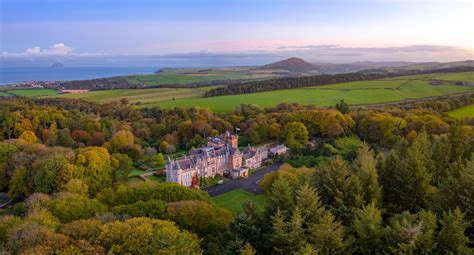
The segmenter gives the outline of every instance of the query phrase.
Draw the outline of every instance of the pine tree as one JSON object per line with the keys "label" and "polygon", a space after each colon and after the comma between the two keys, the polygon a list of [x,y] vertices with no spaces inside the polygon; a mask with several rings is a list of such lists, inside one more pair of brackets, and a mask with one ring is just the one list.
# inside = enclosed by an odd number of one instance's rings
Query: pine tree
{"label": "pine tree", "polygon": [[437,193],[434,205],[438,208],[439,211],[446,211],[458,208],[465,213],[467,219],[474,219],[474,153],[470,156],[473,158],[469,161],[467,161],[465,166],[456,167],[457,171],[450,171],[450,174],[444,179],[442,181],[439,186],[439,192]]}
{"label": "pine tree", "polygon": [[279,209],[284,216],[289,217],[294,208],[295,203],[294,198],[294,191],[288,180],[285,178],[277,178],[270,187],[269,198],[267,209],[268,210],[267,215],[271,215]]}
{"label": "pine tree", "polygon": [[473,254],[474,250],[473,250],[468,247],[469,239],[465,234],[466,229],[471,225],[463,219],[465,215],[459,209],[455,209],[455,210],[444,213],[441,221],[441,229],[437,238],[438,243],[437,250],[439,254]]}
{"label": "pine tree", "polygon": [[366,204],[373,203],[376,205],[380,204],[382,195],[382,190],[378,182],[378,175],[376,167],[377,163],[375,159],[373,151],[370,150],[368,144],[364,144],[358,149],[356,158],[353,162],[353,166],[357,175],[360,177],[361,183],[364,188],[364,201]]}
{"label": "pine tree", "polygon": [[334,213],[334,215],[340,219],[349,220],[353,217],[353,210],[356,208],[361,208],[363,205],[363,198],[364,196],[362,187],[359,178],[355,175],[351,175],[346,163],[341,158],[336,158],[322,165],[316,175],[316,187],[323,203],[328,208]]}
{"label": "pine tree", "polygon": [[383,247],[383,243],[384,231],[382,219],[382,213],[380,209],[379,210],[373,202],[356,211],[356,215],[351,227],[351,231],[354,233],[355,237],[354,249],[357,254],[376,254],[380,252]]}
{"label": "pine tree", "polygon": [[431,147],[426,132],[421,132],[407,149],[406,141],[399,142],[389,154],[380,178],[384,191],[384,203],[389,212],[398,213],[407,210],[414,212],[426,207],[427,203],[432,198],[434,191],[434,187],[430,185],[432,179],[431,174],[433,167],[431,156]]}
{"label": "pine tree", "polygon": [[330,254],[341,253],[345,249],[347,245],[344,239],[344,229],[341,223],[336,220],[332,213],[328,211],[324,214],[319,223],[312,225],[309,231],[308,236],[308,242],[318,249],[319,254]]}
{"label": "pine tree", "polygon": [[431,212],[423,210],[416,214],[411,214],[407,211],[397,215],[390,219],[390,225],[387,230],[387,239],[389,243],[385,245],[389,248],[390,253],[395,254],[432,254],[436,246],[435,237],[435,232],[437,220],[435,214]]}
{"label": "pine tree", "polygon": [[286,227],[285,218],[284,214],[279,210],[278,209],[275,215],[271,217],[271,225],[270,240],[269,240],[273,248],[273,251],[277,254],[284,254],[288,252],[289,251],[289,247],[287,245],[286,240],[288,239],[288,235]]}
{"label": "pine tree", "polygon": [[321,202],[319,196],[316,191],[307,184],[304,184],[297,190],[296,195],[296,208],[300,211],[303,218],[306,226],[308,226],[319,222],[325,211]]}

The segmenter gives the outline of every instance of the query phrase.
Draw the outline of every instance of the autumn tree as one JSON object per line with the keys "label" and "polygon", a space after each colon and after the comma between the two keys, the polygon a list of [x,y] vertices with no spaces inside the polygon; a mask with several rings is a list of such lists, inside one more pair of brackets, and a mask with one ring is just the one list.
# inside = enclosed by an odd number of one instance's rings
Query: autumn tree
{"label": "autumn tree", "polygon": [[179,254],[201,254],[198,238],[189,232],[179,230],[172,222],[145,218],[132,218],[125,221],[115,221],[105,224],[103,230],[98,238],[99,243],[111,253],[124,254],[130,253],[149,254],[155,254],[159,253],[166,254],[174,253]]}
{"label": "autumn tree", "polygon": [[87,148],[82,148],[77,151],[77,156],[75,164],[78,172],[82,173],[82,177],[85,182],[88,186],[91,194],[94,195],[99,191],[112,185],[113,178],[112,173],[113,168],[111,163],[111,159],[110,155],[106,149],[101,147],[85,147]]}
{"label": "autumn tree", "polygon": [[288,136],[292,135],[296,143],[296,145],[304,145],[308,140],[308,132],[304,124],[300,122],[292,122],[287,124],[282,128],[281,135],[283,140],[286,141]]}
{"label": "autumn tree", "polygon": [[39,140],[38,139],[34,132],[30,131],[25,131],[20,135],[19,139],[23,140],[29,143],[35,143]]}

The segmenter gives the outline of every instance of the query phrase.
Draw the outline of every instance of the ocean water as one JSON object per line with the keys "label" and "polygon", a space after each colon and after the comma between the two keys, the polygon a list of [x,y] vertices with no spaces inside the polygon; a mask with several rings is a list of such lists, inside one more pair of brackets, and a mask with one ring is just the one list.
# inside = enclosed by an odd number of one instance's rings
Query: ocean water
{"label": "ocean water", "polygon": [[0,83],[1,85],[25,81],[48,81],[71,80],[80,80],[118,76],[140,74],[151,74],[160,68],[154,67],[61,67],[57,68],[47,67],[0,67]]}

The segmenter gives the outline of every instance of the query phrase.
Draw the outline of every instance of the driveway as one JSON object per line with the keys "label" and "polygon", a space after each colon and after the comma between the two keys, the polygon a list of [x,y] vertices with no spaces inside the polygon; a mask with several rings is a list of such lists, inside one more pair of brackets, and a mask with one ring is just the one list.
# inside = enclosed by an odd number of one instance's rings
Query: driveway
{"label": "driveway", "polygon": [[263,191],[256,182],[261,180],[265,174],[272,172],[277,171],[281,164],[277,163],[266,167],[255,172],[246,179],[234,180],[225,180],[223,184],[211,186],[203,189],[208,192],[211,197],[217,196],[230,191],[241,188],[246,191],[256,194],[262,194]]}

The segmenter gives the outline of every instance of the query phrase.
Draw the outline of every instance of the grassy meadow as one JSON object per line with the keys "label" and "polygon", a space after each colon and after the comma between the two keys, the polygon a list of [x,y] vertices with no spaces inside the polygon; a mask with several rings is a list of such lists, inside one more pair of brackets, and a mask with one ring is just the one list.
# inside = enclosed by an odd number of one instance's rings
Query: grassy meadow
{"label": "grassy meadow", "polygon": [[178,69],[166,69],[162,72],[156,74],[144,75],[125,76],[119,78],[127,80],[130,84],[153,86],[151,85],[175,84],[182,84],[213,81],[234,80],[238,79],[247,80],[280,76],[270,73],[272,72],[260,72],[248,67],[234,67],[230,68],[200,68]]}
{"label": "grassy meadow", "polygon": [[2,91],[0,91],[0,98],[3,97],[7,97],[11,96],[11,95]]}
{"label": "grassy meadow", "polygon": [[7,90],[3,92],[0,93],[5,94],[9,94],[18,96],[31,97],[47,96],[56,95],[57,93],[57,91],[52,89],[14,89],[12,90]]}
{"label": "grassy meadow", "polygon": [[241,211],[243,204],[247,201],[254,203],[259,209],[263,210],[267,199],[267,197],[265,194],[259,195],[255,195],[251,193],[245,191],[241,189],[238,189],[231,191],[218,196],[212,198],[212,201],[218,206],[229,210],[235,215]]}
{"label": "grassy meadow", "polygon": [[[141,103],[141,107],[156,106],[167,108],[196,106],[211,109],[216,112],[227,112],[231,111],[241,104],[253,104],[262,107],[271,107],[283,102],[290,103],[311,104],[322,107],[333,106],[342,99],[351,105],[393,102],[404,100],[447,95],[474,91],[472,87],[450,84],[454,81],[462,81],[469,82],[474,81],[474,71],[465,73],[450,73],[408,76],[379,80],[341,83],[322,86],[283,90],[278,90],[258,93],[212,97],[206,98],[202,97],[204,92],[215,87],[191,88],[164,88],[142,89],[125,89],[102,91],[93,91],[89,93],[56,95],[53,97],[76,98],[103,103],[127,98],[132,103]],[[431,80],[446,80],[447,84],[437,85],[429,84]]]}
{"label": "grassy meadow", "polygon": [[173,88],[164,88],[142,89],[121,89],[113,90],[93,91],[85,93],[75,93],[61,94],[53,97],[56,97],[74,99],[80,99],[102,103],[105,103],[119,100],[126,97],[130,103],[136,103],[147,104],[173,100],[174,99],[184,99],[201,97],[204,92],[216,87],[204,87],[202,88],[181,88],[177,89]]}
{"label": "grassy meadow", "polygon": [[182,100],[166,101],[155,104],[164,108],[197,106],[210,108],[216,112],[226,112],[231,111],[237,106],[241,104],[253,104],[263,107],[271,107],[284,102],[290,103],[295,102],[302,104],[312,104],[318,106],[333,106],[343,98],[349,104],[370,104],[401,101],[401,100],[437,96],[474,91],[474,90],[466,86],[446,85],[430,85],[426,80],[416,80],[408,81],[404,80],[388,81],[372,81],[344,83],[317,87],[312,87],[247,94],[223,96],[206,98],[193,98]]}
{"label": "grassy meadow", "polygon": [[450,114],[451,116],[459,119],[468,118],[474,118],[474,104],[472,105],[470,105],[463,107],[457,109],[449,112],[449,116]]}

